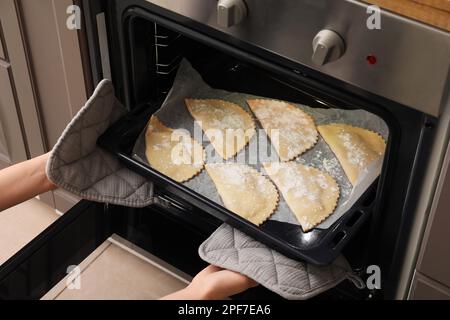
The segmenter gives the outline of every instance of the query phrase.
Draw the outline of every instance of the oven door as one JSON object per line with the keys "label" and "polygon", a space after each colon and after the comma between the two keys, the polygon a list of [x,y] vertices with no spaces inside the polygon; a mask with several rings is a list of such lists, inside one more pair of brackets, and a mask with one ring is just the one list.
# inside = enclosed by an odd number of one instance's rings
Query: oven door
{"label": "oven door", "polygon": [[[85,201],[81,201],[51,225],[12,257],[0,266],[0,300],[23,299],[40,299],[65,278],[74,266],[79,266],[100,246],[111,237],[115,235],[135,245],[168,264],[188,275],[193,276],[206,266],[197,253],[199,245],[214,231],[218,224],[211,220],[204,219],[192,212],[188,223],[186,217],[179,217],[175,207],[168,211],[167,201],[161,195],[157,204],[144,209],[133,209]],[[179,244],[174,234],[190,240]]]}
{"label": "oven door", "polygon": [[105,205],[82,201],[61,217],[0,267],[0,299],[39,299],[67,275],[68,266],[79,264],[111,235],[111,224]]}

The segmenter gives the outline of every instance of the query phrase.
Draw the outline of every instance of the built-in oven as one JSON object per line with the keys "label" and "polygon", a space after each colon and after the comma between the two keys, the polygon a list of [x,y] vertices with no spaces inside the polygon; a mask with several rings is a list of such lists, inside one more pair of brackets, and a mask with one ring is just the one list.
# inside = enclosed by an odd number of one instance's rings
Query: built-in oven
{"label": "built-in oven", "polygon": [[[367,268],[373,264],[381,268],[382,288],[358,290],[346,282],[321,295],[317,299],[378,299],[395,297],[401,280],[410,233],[416,220],[427,177],[426,170],[433,155],[437,134],[445,131],[445,115],[448,108],[448,70],[450,58],[450,34],[385,12],[380,13],[380,28],[367,23],[377,11],[367,10],[367,5],[358,1],[342,1],[320,0],[315,1],[245,0],[226,1],[206,0],[173,1],[155,0],[81,1],[86,27],[82,32],[90,53],[85,62],[91,70],[94,85],[104,78],[112,79],[118,99],[129,109],[129,119],[143,121],[123,137],[120,149],[108,148],[127,165],[136,139],[150,117],[161,105],[169,93],[182,61],[187,59],[210,87],[298,103],[314,108],[361,109],[382,119],[388,128],[387,146],[381,174],[364,201],[368,216],[341,249],[353,269],[364,279],[368,277]],[[212,214],[204,206],[164,179],[155,179],[157,201],[149,208],[135,209],[83,201],[67,213],[0,268],[0,298],[39,298],[64,277],[68,265],[77,265],[111,234],[117,234],[189,274],[194,275],[206,265],[197,255],[198,246],[222,223],[220,216]],[[276,296],[263,288],[255,288],[245,293],[238,298],[263,298]],[[352,224],[360,218],[356,214]]]}

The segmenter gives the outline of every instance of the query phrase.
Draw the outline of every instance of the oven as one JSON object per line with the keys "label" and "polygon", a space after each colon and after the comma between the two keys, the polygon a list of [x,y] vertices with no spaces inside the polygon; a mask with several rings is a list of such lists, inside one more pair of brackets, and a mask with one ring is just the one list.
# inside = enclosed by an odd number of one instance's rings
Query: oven
{"label": "oven", "polygon": [[[381,175],[364,202],[370,213],[341,250],[353,269],[364,279],[368,278],[367,267],[374,265],[379,266],[382,278],[382,288],[358,290],[345,282],[315,299],[390,299],[398,297],[401,284],[409,277],[405,272],[413,234],[426,213],[423,207],[424,198],[430,197],[438,167],[433,167],[442,157],[442,137],[448,138],[450,37],[448,33],[384,12],[380,16],[382,29],[370,29],[367,22],[373,12],[361,1],[301,0],[252,0],[238,1],[195,0],[177,1],[155,0],[98,0],[81,2],[86,27],[81,38],[89,49],[89,57],[85,56],[85,65],[89,64],[94,85],[104,78],[112,78],[118,99],[130,110],[130,119],[145,119],[159,108],[170,91],[181,62],[186,58],[210,86],[229,91],[269,97],[304,104],[314,108],[332,107],[346,110],[361,109],[376,115],[386,123],[389,133]],[[163,179],[155,179],[157,202],[148,208],[136,209],[82,201],[7,262],[0,270],[0,298],[39,298],[66,275],[67,266],[78,264],[112,234],[116,234],[190,275],[194,275],[206,265],[197,255],[198,246],[222,223],[222,219]],[[142,127],[128,130],[119,147],[113,145],[108,148],[128,165],[134,142]],[[274,294],[262,288],[254,288],[236,298],[276,298]],[[131,120],[128,127],[136,126]]]}

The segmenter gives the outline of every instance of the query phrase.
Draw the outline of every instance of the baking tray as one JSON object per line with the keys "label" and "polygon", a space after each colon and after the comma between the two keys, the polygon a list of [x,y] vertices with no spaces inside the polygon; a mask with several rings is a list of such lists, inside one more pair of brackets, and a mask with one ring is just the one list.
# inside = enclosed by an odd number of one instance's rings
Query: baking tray
{"label": "baking tray", "polygon": [[328,265],[336,258],[347,243],[370,216],[372,211],[375,200],[377,181],[373,183],[348,212],[340,218],[328,229],[320,229],[316,228],[306,233],[296,224],[271,220],[267,221],[259,227],[240,217],[224,207],[160,173],[146,164],[133,158],[132,153],[134,143],[137,139],[155,110],[151,105],[137,109],[120,120],[107,130],[98,140],[98,146],[114,154],[124,164],[129,168],[154,182],[157,187],[167,192],[178,201],[188,207],[194,206],[235,227],[250,235],[257,240],[294,259],[307,261],[317,265]]}
{"label": "baking tray", "polygon": [[[98,144],[105,149],[117,155],[121,161],[131,169],[155,182],[158,187],[168,192],[179,202],[184,204],[188,207],[193,205],[223,221],[247,233],[256,239],[292,258],[303,260],[319,265],[325,265],[330,263],[336,258],[347,243],[370,216],[375,200],[377,181],[375,177],[359,193],[357,199],[338,216],[327,220],[311,231],[304,233],[295,219],[290,219],[278,209],[272,217],[262,225],[258,227],[223,207],[218,199],[211,194],[202,190],[215,190],[207,181],[208,177],[206,173],[185,184],[178,183],[155,170],[143,159],[136,155],[136,150],[139,150],[139,144],[149,119],[156,112],[163,121],[164,116],[159,108],[148,105],[134,110],[114,125],[99,139]],[[314,159],[314,149],[298,161],[309,163]],[[242,100],[251,96],[234,93],[229,93],[232,95],[243,96]],[[162,105],[166,105],[170,102],[171,94]],[[196,75],[189,74],[189,80],[195,80]],[[338,181],[341,186],[346,182]],[[232,96],[228,96],[229,100],[233,100]],[[197,187],[203,185],[207,186],[205,188]],[[285,205],[284,212],[289,209]],[[172,111],[165,114],[173,115]],[[176,80],[174,87],[178,86]],[[172,124],[167,125],[178,128]],[[177,91],[184,89],[180,87]]]}

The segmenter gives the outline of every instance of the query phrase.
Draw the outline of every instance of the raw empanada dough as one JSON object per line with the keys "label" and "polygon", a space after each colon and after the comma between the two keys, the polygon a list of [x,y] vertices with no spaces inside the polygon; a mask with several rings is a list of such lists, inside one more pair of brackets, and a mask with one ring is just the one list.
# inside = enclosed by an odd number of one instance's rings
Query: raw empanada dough
{"label": "raw empanada dough", "polygon": [[318,130],[323,138],[333,151],[340,162],[343,169],[351,183],[355,185],[362,171],[372,162],[384,154],[386,146],[384,139],[377,133],[365,129],[344,124],[330,124],[328,125],[318,126]]}
{"label": "raw empanada dough", "polygon": [[185,182],[201,172],[204,166],[205,156],[205,152],[201,145],[191,137],[187,131],[183,130],[174,130],[163,125],[156,116],[152,116],[146,131],[146,156],[150,165],[155,169],[178,182]]}
{"label": "raw empanada dough", "polygon": [[185,102],[190,113],[205,133],[216,151],[222,158],[226,160],[234,156],[246,146],[255,133],[255,126],[252,117],[244,110],[239,106],[235,104],[221,100],[210,99],[206,100],[186,99]]}
{"label": "raw empanada dough", "polygon": [[264,164],[265,170],[281,192],[286,202],[296,217],[305,232],[310,230],[319,224],[332,214],[336,206],[340,194],[338,185],[334,179],[328,174],[317,169],[300,164],[296,162],[281,163],[270,163]]}
{"label": "raw empanada dough", "polygon": [[270,217],[275,210],[277,206],[279,198],[276,188],[270,180],[255,169],[243,164],[238,164],[230,163],[228,164],[207,164],[206,169],[215,184],[219,194],[226,208],[255,224],[260,225]]}
{"label": "raw empanada dough", "polygon": [[247,101],[251,109],[271,140],[272,144],[280,157],[281,161],[289,161],[297,157],[315,145],[318,140],[318,133],[315,126],[313,118],[298,108],[288,103],[280,101],[272,100],[256,99]]}

